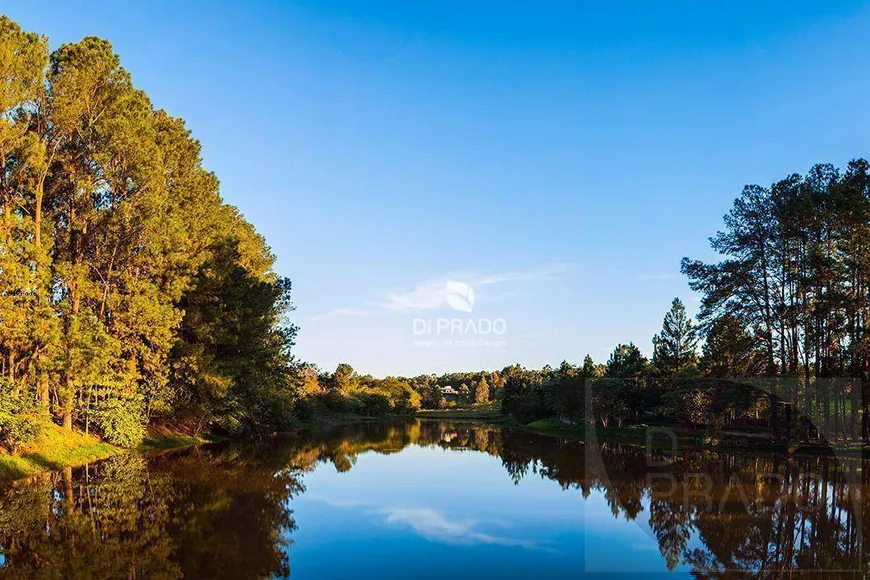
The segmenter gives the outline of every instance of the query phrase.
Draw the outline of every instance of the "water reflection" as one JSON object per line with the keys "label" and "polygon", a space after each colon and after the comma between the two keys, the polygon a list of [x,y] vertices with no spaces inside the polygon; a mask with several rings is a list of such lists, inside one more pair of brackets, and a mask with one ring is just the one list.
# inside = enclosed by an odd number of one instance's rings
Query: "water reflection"
{"label": "water reflection", "polygon": [[[0,576],[16,578],[261,578],[290,576],[292,560],[301,576],[328,570],[338,546],[356,575],[377,577],[425,575],[410,556],[435,558],[455,577],[497,571],[499,562],[519,576],[542,571],[576,576],[595,568],[595,557],[615,549],[624,563],[644,559],[643,573],[672,570],[704,579],[746,575],[779,576],[798,572],[839,571],[837,576],[859,575],[866,566],[864,547],[864,474],[860,461],[831,458],[684,451],[672,461],[666,456],[647,457],[642,447],[608,444],[589,446],[563,438],[539,436],[521,431],[467,423],[420,421],[353,425],[320,432],[241,445],[222,445],[154,456],[122,455],[88,467],[47,474],[0,489]],[[496,464],[500,483],[517,491],[497,496],[495,506],[483,506],[486,491],[498,487],[487,467]],[[391,555],[402,545],[409,560],[365,558],[379,547],[370,537],[376,532]],[[330,543],[323,553],[316,551],[318,527]],[[535,520],[545,494],[553,512]]]}
{"label": "water reflection", "polygon": [[2,573],[9,578],[224,578],[253,577],[290,576],[285,532],[296,527],[285,500],[302,491],[297,476],[260,454],[240,455],[229,450],[217,453],[202,451],[147,458],[134,454],[116,456],[92,466],[39,476],[13,484],[0,493],[0,544],[2,548]]}

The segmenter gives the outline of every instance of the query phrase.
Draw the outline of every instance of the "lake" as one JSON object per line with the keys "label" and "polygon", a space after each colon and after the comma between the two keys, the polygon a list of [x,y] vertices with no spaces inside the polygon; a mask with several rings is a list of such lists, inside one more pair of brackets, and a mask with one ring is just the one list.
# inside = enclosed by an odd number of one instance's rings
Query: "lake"
{"label": "lake", "polygon": [[418,420],[403,422],[365,423],[242,444],[218,444],[148,456],[130,453],[81,468],[69,469],[6,485],[0,491],[0,576],[12,578],[382,578],[683,577],[718,578],[755,574],[766,577],[800,571],[838,571],[837,577],[859,576],[863,564],[865,491],[861,461],[820,457],[789,457],[772,453],[727,453],[679,449],[674,453],[625,444],[591,443],[468,422]]}

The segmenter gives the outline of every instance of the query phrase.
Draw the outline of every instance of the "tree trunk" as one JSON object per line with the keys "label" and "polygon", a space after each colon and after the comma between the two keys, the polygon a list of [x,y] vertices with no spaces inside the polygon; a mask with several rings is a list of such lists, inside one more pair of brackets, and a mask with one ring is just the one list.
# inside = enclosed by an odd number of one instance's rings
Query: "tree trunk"
{"label": "tree trunk", "polygon": [[74,402],[72,392],[70,391],[65,398],[63,416],[63,427],[67,430],[72,430],[73,418],[73,412],[72,410]]}
{"label": "tree trunk", "polygon": [[38,399],[41,411],[44,415],[49,413],[49,383],[47,374],[43,371],[39,371],[38,386]]}

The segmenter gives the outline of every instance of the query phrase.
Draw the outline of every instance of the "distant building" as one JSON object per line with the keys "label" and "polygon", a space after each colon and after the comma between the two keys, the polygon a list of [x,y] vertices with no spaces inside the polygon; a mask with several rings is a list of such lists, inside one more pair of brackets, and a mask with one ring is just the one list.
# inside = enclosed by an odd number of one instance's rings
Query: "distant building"
{"label": "distant building", "polygon": [[447,397],[455,397],[459,395],[459,392],[450,385],[441,388],[441,392],[442,396]]}

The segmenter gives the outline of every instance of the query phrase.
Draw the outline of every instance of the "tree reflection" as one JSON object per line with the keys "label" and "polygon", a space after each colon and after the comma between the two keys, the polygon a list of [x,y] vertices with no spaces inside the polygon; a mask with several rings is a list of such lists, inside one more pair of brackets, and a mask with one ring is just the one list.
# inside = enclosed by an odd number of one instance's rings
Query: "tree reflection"
{"label": "tree reflection", "polygon": [[657,541],[664,561],[671,570],[681,563],[689,566],[696,578],[720,578],[758,574],[777,576],[803,571],[834,571],[842,575],[859,575],[863,562],[864,500],[861,461],[827,457],[790,457],[772,453],[746,454],[688,450],[661,468],[660,459],[651,466],[644,448],[603,442],[591,450],[582,443],[559,437],[541,436],[522,430],[499,428],[467,422],[420,421],[406,425],[375,425],[340,429],[325,435],[307,451],[309,461],[339,461],[337,453],[345,452],[350,459],[365,451],[392,453],[403,445],[439,446],[460,451],[475,451],[500,457],[508,476],[515,482],[534,475],[555,481],[565,490],[578,489],[585,498],[594,490],[602,494],[614,517],[646,524]]}
{"label": "tree reflection", "polygon": [[285,539],[295,526],[286,499],[302,489],[292,472],[280,472],[227,455],[197,452],[147,459],[137,454],[123,454],[89,467],[44,475],[13,484],[0,493],[0,518],[1,574],[10,578],[221,578],[290,576]]}
{"label": "tree reflection", "polygon": [[322,464],[331,465],[340,472],[352,470],[360,453],[393,454],[411,445],[440,447],[458,452],[484,453],[500,459],[508,476],[516,483],[527,477],[541,477],[585,498],[594,492],[605,499],[614,517],[648,527],[668,568],[687,564],[696,578],[723,578],[749,574],[777,576],[803,571],[857,571],[865,567],[865,474],[860,461],[828,457],[790,457],[774,454],[739,454],[703,451],[686,452],[663,466],[651,465],[642,447],[604,443],[593,446],[564,438],[539,436],[525,431],[469,423],[426,421],[360,424],[241,445],[215,446],[149,457],[126,453],[91,466],[38,476],[0,489],[0,575],[12,578],[58,577],[73,578],[261,578],[290,576],[290,538],[296,527],[290,506],[292,498],[303,492],[302,477]]}

